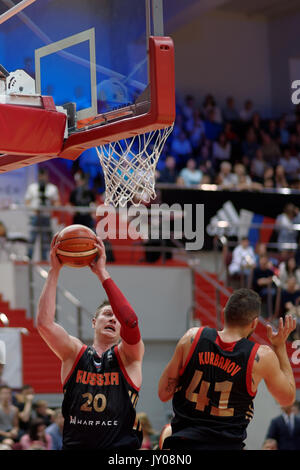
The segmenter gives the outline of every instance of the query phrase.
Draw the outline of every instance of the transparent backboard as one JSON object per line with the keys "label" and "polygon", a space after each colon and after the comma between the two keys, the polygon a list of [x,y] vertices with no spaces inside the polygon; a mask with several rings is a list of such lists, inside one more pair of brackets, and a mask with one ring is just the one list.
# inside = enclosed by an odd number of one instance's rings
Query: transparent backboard
{"label": "transparent backboard", "polygon": [[162,26],[162,0],[24,0],[20,1],[0,0],[0,64],[9,74],[21,69],[34,79],[35,93],[53,97],[56,106],[64,106],[69,112],[69,131],[76,132],[84,127],[88,129],[114,119],[121,119],[134,104],[144,102],[144,108],[150,105],[149,86],[148,39],[149,35],[163,35]]}

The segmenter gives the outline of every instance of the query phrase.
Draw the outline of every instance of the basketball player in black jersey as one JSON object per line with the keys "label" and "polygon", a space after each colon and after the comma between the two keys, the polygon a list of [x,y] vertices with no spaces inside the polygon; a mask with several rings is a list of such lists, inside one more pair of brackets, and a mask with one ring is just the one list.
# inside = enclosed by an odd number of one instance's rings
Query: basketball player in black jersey
{"label": "basketball player in black jersey", "polygon": [[57,245],[55,236],[52,242],[50,268],[38,305],[37,326],[40,334],[49,346],[62,361],[61,374],[64,396],[62,408],[64,417],[63,450],[92,449],[139,449],[141,444],[142,435],[135,425],[135,410],[142,379],[142,362],[144,351],[144,345],[140,335],[137,316],[128,302],[111,278],[106,269],[106,256],[103,242],[98,238],[99,257],[91,266],[92,271],[96,275],[106,291],[109,301],[104,302],[97,310],[92,321],[94,332],[94,341],[92,347],[87,347],[78,339],[68,334],[61,325],[55,322],[56,289],[61,265],[56,255]]}
{"label": "basketball player in black jersey", "polygon": [[263,379],[271,395],[283,406],[292,405],[295,399],[295,381],[286,349],[286,340],[296,326],[296,320],[289,315],[279,320],[278,331],[274,332],[271,326],[267,325],[267,334],[272,347],[255,343],[249,340],[256,327],[260,313],[261,299],[254,291],[247,289],[239,289],[232,294],[224,309],[224,327],[222,331],[207,327],[192,328],[179,340],[173,356],[163,372],[159,382],[158,394],[161,400],[165,402],[172,398],[174,415],[172,422],[172,435],[164,441],[164,449],[213,450],[243,450],[246,436],[246,429],[254,413],[253,403],[259,382]]}

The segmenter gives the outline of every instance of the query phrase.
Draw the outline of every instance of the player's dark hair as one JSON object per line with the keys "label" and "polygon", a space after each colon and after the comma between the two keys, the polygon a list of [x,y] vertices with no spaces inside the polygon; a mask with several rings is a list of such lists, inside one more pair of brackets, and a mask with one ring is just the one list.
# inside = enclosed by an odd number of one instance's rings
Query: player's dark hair
{"label": "player's dark hair", "polygon": [[94,318],[97,318],[102,309],[103,308],[107,306],[110,306],[110,303],[106,298],[97,308],[94,315]]}
{"label": "player's dark hair", "polygon": [[241,326],[241,327],[249,325],[254,319],[260,315],[261,304],[261,300],[258,294],[254,291],[250,289],[242,288],[235,291],[230,297],[225,307],[224,312],[225,323],[229,326]]}

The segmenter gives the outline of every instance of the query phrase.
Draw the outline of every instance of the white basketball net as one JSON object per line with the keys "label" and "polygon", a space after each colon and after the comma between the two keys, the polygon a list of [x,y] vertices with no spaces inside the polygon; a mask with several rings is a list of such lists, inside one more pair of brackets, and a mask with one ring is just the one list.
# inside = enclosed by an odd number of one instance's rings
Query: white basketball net
{"label": "white basketball net", "polygon": [[138,135],[115,142],[105,144],[96,148],[99,159],[103,169],[105,181],[105,204],[124,207],[130,200],[134,205],[138,205],[144,202],[148,202],[156,197],[155,186],[155,171],[158,160],[167,138],[173,130],[173,126],[162,129],[158,129],[145,134]]}

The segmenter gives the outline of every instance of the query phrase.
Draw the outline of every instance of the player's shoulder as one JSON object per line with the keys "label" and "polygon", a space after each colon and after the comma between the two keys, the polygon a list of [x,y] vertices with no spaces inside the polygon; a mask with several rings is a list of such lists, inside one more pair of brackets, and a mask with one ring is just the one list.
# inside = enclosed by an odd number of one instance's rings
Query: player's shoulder
{"label": "player's shoulder", "polygon": [[274,360],[277,357],[275,353],[271,347],[267,345],[263,344],[258,347],[256,355],[256,362],[262,367],[267,367],[274,364]]}

